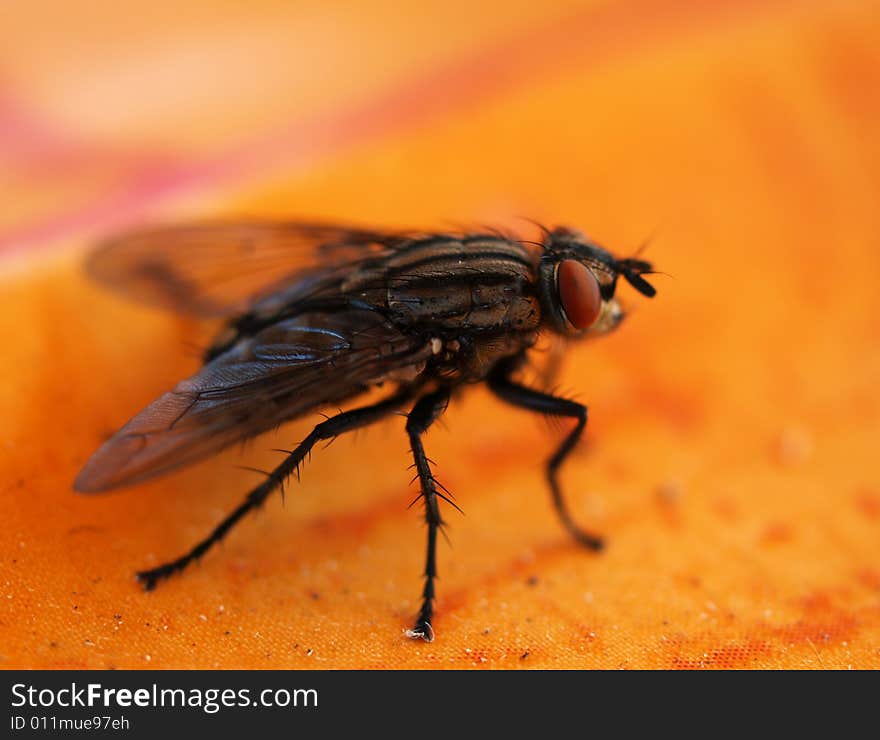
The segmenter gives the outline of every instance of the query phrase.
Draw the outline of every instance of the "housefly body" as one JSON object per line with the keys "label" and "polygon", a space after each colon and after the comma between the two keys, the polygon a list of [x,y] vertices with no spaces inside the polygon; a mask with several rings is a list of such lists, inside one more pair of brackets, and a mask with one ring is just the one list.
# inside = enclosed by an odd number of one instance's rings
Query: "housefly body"
{"label": "housefly body", "polygon": [[569,339],[602,335],[616,328],[624,315],[615,295],[620,276],[645,297],[656,293],[644,277],[652,266],[641,259],[619,259],[578,232],[565,228],[543,229],[540,242],[491,231],[468,233],[389,232],[292,221],[288,223],[227,223],[160,228],[132,233],[107,242],[90,255],[86,268],[94,278],[130,296],[190,314],[224,318],[225,327],[206,352],[202,368],[136,415],[97,450],[76,478],[75,488],[84,492],[102,491],[141,482],[188,464],[303,415],[340,404],[376,386],[392,389],[380,400],[327,417],[203,540],[181,557],[136,574],[147,591],[199,558],[296,472],[315,444],[369,424],[403,409],[427,524],[427,548],[421,608],[408,637],[433,640],[437,533],[442,524],[441,502],[455,506],[434,476],[421,439],[459,387],[482,381],[505,402],[543,414],[572,419],[574,426],[550,458],[546,470],[554,506],[565,528],[584,546],[598,551],[603,541],[574,524],[558,483],[558,470],[581,436],[588,416],[585,405],[528,387],[516,378],[540,332]]}

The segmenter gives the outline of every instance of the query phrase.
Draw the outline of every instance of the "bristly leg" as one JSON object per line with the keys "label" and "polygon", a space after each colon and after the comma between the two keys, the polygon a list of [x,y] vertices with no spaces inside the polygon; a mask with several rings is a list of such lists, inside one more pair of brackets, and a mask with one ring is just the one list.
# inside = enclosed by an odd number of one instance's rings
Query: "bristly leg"
{"label": "bristly leg", "polygon": [[370,424],[390,414],[412,397],[411,391],[403,390],[388,398],[371,405],[338,414],[317,425],[312,431],[265,480],[248,494],[244,502],[228,516],[203,540],[181,557],[152,569],[138,572],[137,577],[147,591],[154,589],[157,583],[184,569],[192,562],[198,559],[223,538],[246,514],[262,505],[268,496],[275,490],[283,486],[288,477],[299,472],[299,467],[316,443],[323,440],[331,440],[341,434]]}
{"label": "bristly leg", "polygon": [[428,642],[434,641],[434,634],[432,623],[435,594],[437,533],[443,522],[439,509],[439,499],[449,500],[442,494],[437,491],[438,484],[432,474],[429,461],[425,453],[421,438],[430,426],[446,409],[449,399],[449,390],[441,389],[421,398],[409,413],[406,428],[421,488],[421,496],[424,500],[425,516],[428,529],[427,552],[424,572],[425,580],[422,596],[422,605],[414,627],[406,632],[407,636],[413,639],[420,638]]}
{"label": "bristly leg", "polygon": [[564,526],[580,544],[597,551],[603,548],[603,539],[583,529],[576,524],[564,500],[558,480],[558,470],[581,437],[587,422],[587,408],[580,403],[531,389],[512,380],[511,375],[516,368],[516,361],[500,363],[487,380],[492,391],[503,400],[513,405],[540,413],[576,419],[576,425],[563,441],[548,461],[546,470],[555,508]]}

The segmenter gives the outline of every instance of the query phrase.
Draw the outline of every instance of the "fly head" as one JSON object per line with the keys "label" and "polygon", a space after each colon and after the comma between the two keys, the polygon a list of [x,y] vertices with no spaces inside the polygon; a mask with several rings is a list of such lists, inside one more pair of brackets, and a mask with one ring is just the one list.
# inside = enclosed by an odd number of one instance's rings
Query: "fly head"
{"label": "fly head", "polygon": [[652,265],[646,261],[633,258],[617,259],[609,252],[574,230],[560,227],[546,233],[539,269],[540,297],[549,327],[566,337],[593,336],[608,333],[617,327],[624,318],[624,313],[615,295],[618,279],[622,277],[641,294],[652,298],[657,291],[642,276],[652,272]]}

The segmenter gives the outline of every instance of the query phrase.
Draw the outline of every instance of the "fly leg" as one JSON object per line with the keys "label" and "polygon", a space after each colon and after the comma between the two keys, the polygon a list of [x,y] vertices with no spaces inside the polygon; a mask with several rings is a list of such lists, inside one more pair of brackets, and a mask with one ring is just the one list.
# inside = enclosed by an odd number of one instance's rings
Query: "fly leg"
{"label": "fly leg", "polygon": [[146,591],[154,589],[157,583],[184,569],[192,562],[202,557],[211,547],[217,543],[249,512],[261,506],[271,493],[282,486],[285,480],[298,470],[303,461],[317,442],[332,439],[341,434],[370,424],[391,413],[411,397],[411,392],[402,391],[375,404],[340,413],[317,425],[312,431],[266,479],[249,493],[243,503],[229,515],[205,538],[184,555],[150,570],[140,571],[136,575]]}
{"label": "fly leg", "polygon": [[407,636],[413,639],[421,638],[428,642],[434,641],[434,633],[431,623],[433,616],[433,604],[435,595],[437,531],[444,523],[439,512],[439,498],[446,498],[442,493],[438,494],[437,483],[434,478],[421,439],[430,426],[446,409],[449,399],[449,391],[444,388],[422,397],[415,405],[409,414],[406,428],[421,488],[421,496],[424,500],[426,524],[428,528],[427,551],[424,574],[425,582],[422,594],[422,606],[413,628],[407,631]]}
{"label": "fly leg", "polygon": [[513,405],[540,413],[576,419],[576,424],[547,462],[546,471],[555,509],[565,527],[580,544],[597,551],[603,548],[603,539],[583,529],[575,523],[563,497],[558,480],[558,471],[563,462],[579,441],[587,422],[587,408],[580,403],[531,389],[512,380],[511,373],[515,367],[514,363],[502,363],[488,378],[489,387],[501,399]]}

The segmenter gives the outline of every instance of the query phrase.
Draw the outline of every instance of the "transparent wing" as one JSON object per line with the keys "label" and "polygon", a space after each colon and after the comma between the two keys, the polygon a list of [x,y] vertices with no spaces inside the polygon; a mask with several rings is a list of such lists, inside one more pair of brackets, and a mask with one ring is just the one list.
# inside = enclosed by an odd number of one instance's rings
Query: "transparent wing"
{"label": "transparent wing", "polygon": [[306,313],[271,326],[238,343],[140,412],[114,435],[88,461],[76,479],[75,488],[81,491],[99,491],[136,483],[190,463],[322,405],[340,402],[382,380],[411,379],[421,371],[431,348],[420,347],[416,340],[405,336],[374,311],[349,309],[343,311]]}
{"label": "transparent wing", "polygon": [[407,238],[406,232],[384,232],[327,224],[295,222],[232,222],[209,224],[170,226],[127,233],[102,243],[88,257],[85,268],[93,278],[120,293],[140,301],[181,312],[204,316],[226,316],[242,310],[292,276],[309,268],[357,263],[387,254]]}

